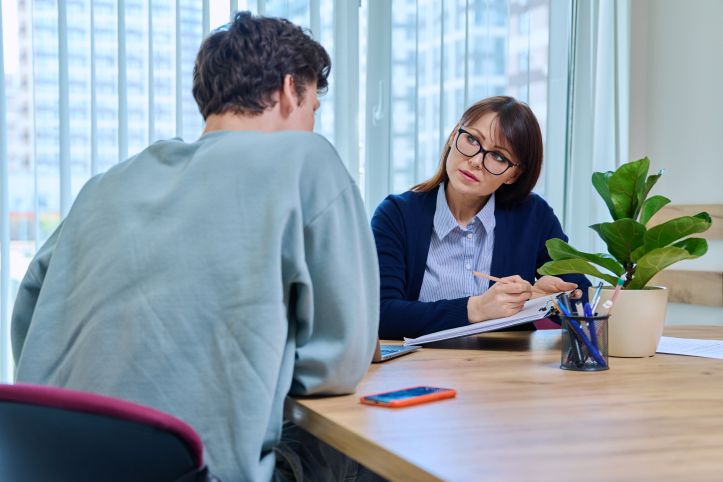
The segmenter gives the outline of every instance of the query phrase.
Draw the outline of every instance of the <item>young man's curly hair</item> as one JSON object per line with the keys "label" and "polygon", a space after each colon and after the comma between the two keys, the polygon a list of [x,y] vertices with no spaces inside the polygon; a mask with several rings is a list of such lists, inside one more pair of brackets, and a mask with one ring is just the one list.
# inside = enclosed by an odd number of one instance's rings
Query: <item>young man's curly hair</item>
{"label": "young man's curly hair", "polygon": [[284,19],[253,16],[248,12],[238,12],[232,22],[213,33],[203,42],[197,56],[194,68],[192,92],[204,119],[213,114],[231,113],[245,115],[257,115],[275,105],[272,95],[282,89],[286,74],[293,76],[297,97],[303,99],[306,87],[315,80],[318,93],[323,93],[327,89],[331,63],[329,56],[322,46],[308,35],[299,27]]}

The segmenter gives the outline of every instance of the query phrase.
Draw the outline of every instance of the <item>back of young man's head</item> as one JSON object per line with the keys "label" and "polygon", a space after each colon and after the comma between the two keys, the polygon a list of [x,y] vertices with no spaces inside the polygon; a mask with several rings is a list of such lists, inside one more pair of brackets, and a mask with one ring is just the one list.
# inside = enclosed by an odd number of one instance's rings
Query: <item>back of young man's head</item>
{"label": "back of young man's head", "polygon": [[299,102],[304,98],[306,88],[310,85],[323,93],[327,88],[331,62],[329,56],[322,46],[308,35],[299,27],[284,19],[253,16],[248,12],[238,12],[231,23],[213,33],[202,43],[195,62],[193,80],[193,94],[203,118],[207,119],[210,115],[229,113],[250,116],[258,115],[275,105],[274,94],[281,90],[286,76],[291,75]]}

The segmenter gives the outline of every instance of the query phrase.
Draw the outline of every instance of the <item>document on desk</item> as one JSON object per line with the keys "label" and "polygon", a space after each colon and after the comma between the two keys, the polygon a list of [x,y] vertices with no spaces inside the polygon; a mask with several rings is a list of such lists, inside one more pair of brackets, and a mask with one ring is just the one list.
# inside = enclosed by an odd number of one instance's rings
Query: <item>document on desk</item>
{"label": "document on desk", "polygon": [[474,323],[461,327],[444,330],[429,334],[416,338],[404,338],[404,345],[419,345],[454,338],[492,331],[521,324],[539,320],[549,315],[552,307],[552,302],[560,293],[556,293],[527,301],[521,311],[514,315],[502,318],[483,321],[484,322]]}
{"label": "document on desk", "polygon": [[656,351],[659,353],[692,356],[723,359],[723,340],[715,340],[693,339],[668,337],[662,336]]}

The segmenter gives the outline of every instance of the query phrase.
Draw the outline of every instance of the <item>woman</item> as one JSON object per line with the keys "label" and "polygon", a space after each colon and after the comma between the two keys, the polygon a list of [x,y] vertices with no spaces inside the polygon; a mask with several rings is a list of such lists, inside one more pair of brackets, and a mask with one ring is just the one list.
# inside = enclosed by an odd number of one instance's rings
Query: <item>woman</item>
{"label": "woman", "polygon": [[[526,299],[551,293],[578,289],[573,297],[579,297],[586,293],[589,282],[583,275],[546,276],[536,279],[536,270],[550,259],[545,244],[549,238],[567,239],[551,207],[539,196],[531,192],[539,177],[542,165],[543,151],[540,127],[530,108],[510,97],[492,97],[478,102],[466,111],[447,139],[437,171],[432,178],[415,186],[405,194],[388,196],[378,207],[372,219],[380,266],[381,282],[380,337],[387,338],[415,337],[441,330],[515,314],[520,311]],[[472,274],[477,271],[499,277],[503,280],[494,284]],[[517,328],[533,329],[529,324]]]}

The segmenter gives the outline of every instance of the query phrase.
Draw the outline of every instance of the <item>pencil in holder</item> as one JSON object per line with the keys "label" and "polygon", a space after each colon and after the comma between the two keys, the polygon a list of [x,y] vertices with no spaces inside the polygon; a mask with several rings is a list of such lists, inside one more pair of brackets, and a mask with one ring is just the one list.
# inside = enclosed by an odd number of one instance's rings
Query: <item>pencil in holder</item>
{"label": "pencil in holder", "polygon": [[593,316],[566,316],[561,313],[560,317],[562,324],[561,363],[560,368],[575,371],[599,371],[609,369],[608,358],[608,321],[609,315]]}

